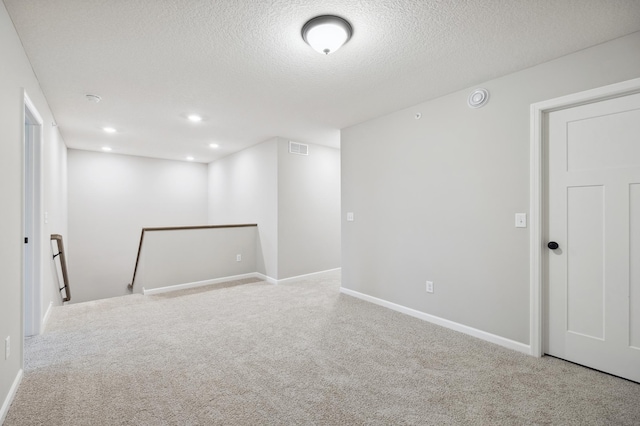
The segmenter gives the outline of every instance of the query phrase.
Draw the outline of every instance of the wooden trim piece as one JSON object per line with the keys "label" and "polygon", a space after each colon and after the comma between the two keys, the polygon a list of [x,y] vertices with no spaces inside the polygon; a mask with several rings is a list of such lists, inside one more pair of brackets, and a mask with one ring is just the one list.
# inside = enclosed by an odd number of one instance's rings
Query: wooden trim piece
{"label": "wooden trim piece", "polygon": [[208,225],[188,226],[166,227],[152,227],[142,228],[136,260],[134,271],[132,278],[131,283],[128,284],[128,289],[133,290],[135,280],[139,263],[144,237],[145,232],[158,231],[192,230],[207,229],[233,228],[248,227],[257,227],[257,224],[233,224],[229,225]]}
{"label": "wooden trim piece", "polygon": [[141,231],[139,245],[133,274],[132,278],[131,283],[128,284],[128,288],[129,290],[133,290],[133,285],[136,277],[141,251],[144,238],[144,236],[146,228],[143,228]]}
{"label": "wooden trim piece", "polygon": [[58,252],[54,257],[60,257],[60,262],[63,279],[63,286],[60,290],[65,289],[65,296],[62,300],[66,302],[70,301],[71,297],[69,284],[67,267],[66,262],[66,257],[64,249],[63,238],[60,234],[51,234],[50,239],[57,242]]}
{"label": "wooden trim piece", "polygon": [[205,229],[226,228],[249,227],[254,227],[258,224],[234,224],[232,225],[208,225],[190,226],[168,227],[155,227],[143,228],[143,232],[148,231],[160,231],[183,230]]}

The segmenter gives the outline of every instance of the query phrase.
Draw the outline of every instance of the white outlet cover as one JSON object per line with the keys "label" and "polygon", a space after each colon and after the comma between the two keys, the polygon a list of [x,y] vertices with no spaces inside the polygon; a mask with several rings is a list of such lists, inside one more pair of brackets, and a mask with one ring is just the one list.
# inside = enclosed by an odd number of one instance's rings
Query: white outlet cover
{"label": "white outlet cover", "polygon": [[526,228],[527,226],[527,217],[526,213],[516,213],[515,216],[515,227],[520,228]]}
{"label": "white outlet cover", "polygon": [[352,212],[347,212],[347,221],[354,221],[354,213]]}

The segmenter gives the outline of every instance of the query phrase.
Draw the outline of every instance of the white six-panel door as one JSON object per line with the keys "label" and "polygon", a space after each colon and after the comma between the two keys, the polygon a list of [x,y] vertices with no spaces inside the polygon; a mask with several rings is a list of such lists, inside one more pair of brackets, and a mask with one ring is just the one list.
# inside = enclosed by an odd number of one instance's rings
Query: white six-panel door
{"label": "white six-panel door", "polygon": [[640,93],[547,113],[546,153],[547,177],[545,192],[547,196],[545,244],[556,241],[558,249],[546,249],[544,276],[545,315],[544,348],[545,353],[632,380],[640,382]]}

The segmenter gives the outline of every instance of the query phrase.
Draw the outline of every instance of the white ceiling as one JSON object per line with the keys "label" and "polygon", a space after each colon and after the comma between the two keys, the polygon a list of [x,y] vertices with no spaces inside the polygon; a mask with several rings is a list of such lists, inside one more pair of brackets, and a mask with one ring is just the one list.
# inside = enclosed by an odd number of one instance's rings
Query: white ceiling
{"label": "white ceiling", "polygon": [[[276,136],[303,142],[339,147],[339,129],[516,71],[640,30],[640,0],[173,0],[4,0],[68,147],[95,151],[108,144],[117,153],[183,160],[189,155],[204,163]],[[303,42],[299,30],[307,20],[320,14],[336,14],[350,21],[355,31],[351,40],[340,50],[329,56],[320,55]],[[206,119],[197,125],[185,119],[189,113],[200,113]],[[99,94],[103,99],[98,105],[87,101],[84,94]],[[118,133],[109,136],[100,129],[105,126],[117,127]],[[209,143],[220,143],[220,150],[211,150]]]}

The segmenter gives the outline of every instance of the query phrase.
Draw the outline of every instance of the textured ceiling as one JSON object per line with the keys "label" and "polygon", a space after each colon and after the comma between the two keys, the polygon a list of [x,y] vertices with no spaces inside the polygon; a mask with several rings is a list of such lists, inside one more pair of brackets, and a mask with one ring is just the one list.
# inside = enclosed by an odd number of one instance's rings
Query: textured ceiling
{"label": "textured ceiling", "polygon": [[[640,30],[640,0],[313,0],[4,0],[68,147],[95,151],[108,144],[118,153],[184,160],[188,154],[205,163],[275,136],[306,142],[339,147],[339,129],[609,40]],[[320,55],[304,43],[299,33],[306,20],[321,14],[337,14],[352,22],[355,35],[341,50],[329,56]],[[200,113],[205,121],[195,124],[185,119],[189,113]],[[84,94],[99,94],[103,99],[99,104],[89,103]],[[100,129],[105,126],[117,127],[118,133],[109,136]],[[211,150],[209,143],[220,143],[220,150]]]}

